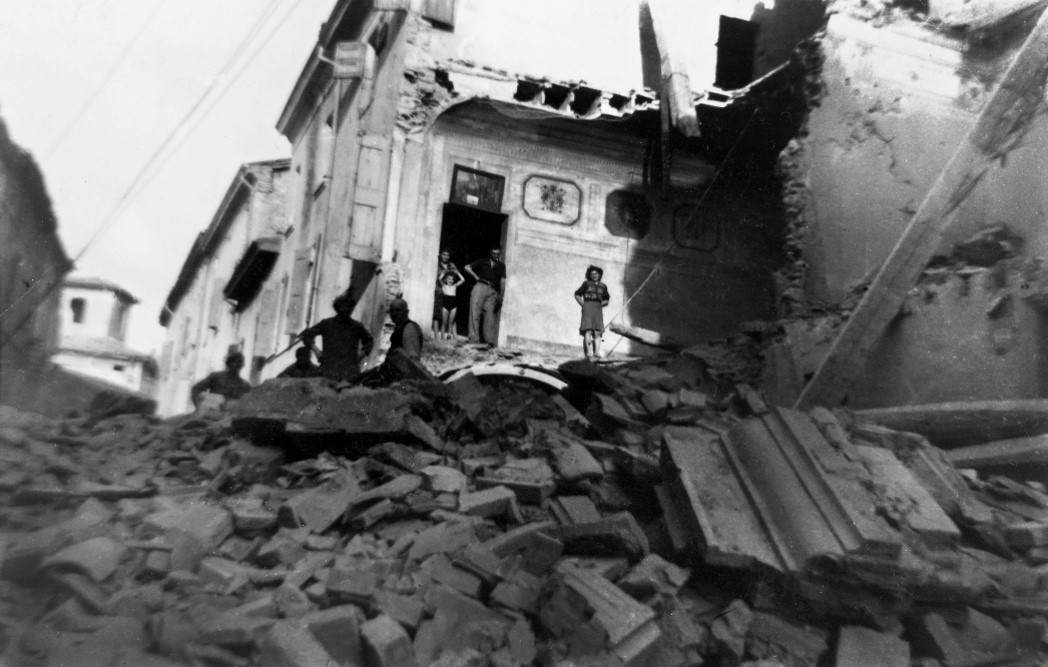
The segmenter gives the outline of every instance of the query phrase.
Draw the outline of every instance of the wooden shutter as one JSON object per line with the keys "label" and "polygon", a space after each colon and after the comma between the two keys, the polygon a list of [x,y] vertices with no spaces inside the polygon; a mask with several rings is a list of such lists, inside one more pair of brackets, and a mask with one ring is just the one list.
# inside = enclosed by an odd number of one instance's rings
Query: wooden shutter
{"label": "wooden shutter", "polygon": [[267,356],[273,351],[277,318],[277,300],[276,289],[271,285],[267,285],[260,296],[259,303],[258,318],[254,335],[253,350],[255,355]]}
{"label": "wooden shutter", "polygon": [[455,0],[423,0],[421,13],[423,17],[448,26],[453,27],[455,22]]}
{"label": "wooden shutter", "polygon": [[362,137],[358,158],[349,243],[347,255],[353,259],[375,262],[380,260],[383,221],[382,217],[389,177],[390,139],[382,135],[366,134]]}
{"label": "wooden shutter", "polygon": [[287,332],[296,333],[301,327],[305,309],[305,300],[307,296],[310,270],[312,265],[313,247],[306,247],[296,251],[292,276],[287,313]]}
{"label": "wooden shutter", "polygon": [[208,326],[216,331],[220,328],[222,314],[226,307],[223,290],[223,286],[228,282],[228,278],[216,278],[213,282],[208,320]]}

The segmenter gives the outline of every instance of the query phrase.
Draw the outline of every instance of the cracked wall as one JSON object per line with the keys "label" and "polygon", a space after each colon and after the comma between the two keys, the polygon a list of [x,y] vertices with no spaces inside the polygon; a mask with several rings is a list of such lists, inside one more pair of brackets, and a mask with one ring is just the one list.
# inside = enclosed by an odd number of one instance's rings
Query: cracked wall
{"label": "cracked wall", "polygon": [[[1005,62],[1014,54],[1014,39],[1000,45],[1008,54],[939,34],[902,14],[857,17],[847,11],[830,18],[809,71],[810,114],[803,133],[785,150],[779,163],[787,184],[785,195],[798,262],[804,267],[803,281],[806,312],[848,309],[857,289],[872,279],[989,97]],[[964,276],[965,262],[953,262],[946,270],[949,276],[930,289],[927,276],[908,303],[907,316],[898,318],[872,353],[865,374],[851,394],[852,406],[1043,396],[1043,316],[1024,299],[1009,298],[1003,314],[987,314],[1004,296],[1016,294],[1023,282],[1022,271],[1010,270],[1002,284]],[[994,166],[959,205],[955,222],[944,232],[938,255],[948,256],[952,247],[979,232],[1004,224],[1024,243],[1018,265],[1047,253],[1048,235],[1043,228],[1048,201],[1041,156],[1048,145],[1048,125],[1042,117],[1035,119],[1022,144]]]}

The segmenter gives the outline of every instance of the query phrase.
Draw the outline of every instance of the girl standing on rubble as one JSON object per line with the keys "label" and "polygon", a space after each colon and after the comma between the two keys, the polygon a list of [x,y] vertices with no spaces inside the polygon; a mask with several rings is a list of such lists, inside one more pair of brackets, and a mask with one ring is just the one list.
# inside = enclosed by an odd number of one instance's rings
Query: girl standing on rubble
{"label": "girl standing on rubble", "polygon": [[580,334],[583,338],[584,354],[588,360],[597,360],[601,358],[600,346],[604,327],[602,309],[610,303],[610,295],[607,287],[602,281],[603,271],[600,267],[592,265],[586,269],[586,279],[574,293],[575,299],[581,308]]}

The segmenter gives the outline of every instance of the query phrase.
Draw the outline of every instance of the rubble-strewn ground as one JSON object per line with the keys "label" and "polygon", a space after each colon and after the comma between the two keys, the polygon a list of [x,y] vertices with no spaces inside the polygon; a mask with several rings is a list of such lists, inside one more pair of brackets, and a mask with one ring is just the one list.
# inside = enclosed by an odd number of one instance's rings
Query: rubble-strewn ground
{"label": "rubble-strewn ground", "polygon": [[[519,380],[484,384],[471,375],[447,384],[415,380],[384,388],[349,387],[320,380],[270,380],[227,411],[162,420],[140,415],[55,421],[1,407],[0,647],[5,665],[529,665],[935,665],[1044,664],[1048,499],[1041,485],[960,474],[925,440],[816,409],[811,415],[766,407],[757,391],[711,378],[707,364],[688,353],[600,366],[574,361],[560,367],[574,386],[566,399]],[[444,346],[449,368],[473,353]]]}

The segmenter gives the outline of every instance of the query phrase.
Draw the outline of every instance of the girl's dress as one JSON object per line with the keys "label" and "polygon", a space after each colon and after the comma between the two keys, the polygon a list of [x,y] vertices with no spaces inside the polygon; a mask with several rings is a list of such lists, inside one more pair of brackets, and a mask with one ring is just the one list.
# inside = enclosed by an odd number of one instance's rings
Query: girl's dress
{"label": "girl's dress", "polygon": [[587,331],[602,331],[604,327],[603,318],[603,302],[610,299],[609,291],[604,283],[587,280],[575,291],[575,296],[581,296],[583,300],[579,333],[583,334]]}

